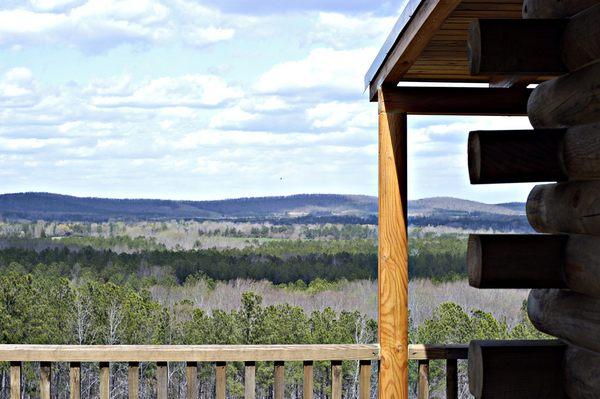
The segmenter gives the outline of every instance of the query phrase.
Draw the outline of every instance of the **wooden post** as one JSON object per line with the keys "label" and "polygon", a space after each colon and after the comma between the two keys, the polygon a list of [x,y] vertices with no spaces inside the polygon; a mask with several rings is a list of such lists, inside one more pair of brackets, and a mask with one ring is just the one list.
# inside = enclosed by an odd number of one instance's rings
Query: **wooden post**
{"label": "wooden post", "polygon": [[244,399],[255,399],[256,393],[256,382],[255,371],[256,369],[255,362],[245,362],[245,379],[244,377],[245,390]]}
{"label": "wooden post", "polygon": [[429,399],[429,360],[418,360],[418,399]]}
{"label": "wooden post", "polygon": [[110,399],[110,364],[107,362],[99,362],[100,373],[99,377],[100,383],[100,399]]}
{"label": "wooden post", "polygon": [[186,362],[186,395],[187,399],[198,399],[198,362]]}
{"label": "wooden post", "polygon": [[21,362],[10,362],[10,399],[21,399]]}
{"label": "wooden post", "polygon": [[303,364],[303,399],[313,399],[313,374],[314,376],[313,367],[313,361],[305,361]]}
{"label": "wooden post", "polygon": [[139,395],[139,362],[130,362],[128,369],[128,399],[138,399]]}
{"label": "wooden post", "polygon": [[51,362],[40,362],[40,399],[51,399]]}
{"label": "wooden post", "polygon": [[458,374],[457,359],[446,359],[446,399],[458,399]]}
{"label": "wooden post", "polygon": [[157,399],[167,399],[168,395],[168,366],[167,362],[157,362]]}
{"label": "wooden post", "polygon": [[386,89],[379,89],[378,97],[379,103],[379,215],[378,288],[379,342],[381,348],[379,374],[379,398],[408,399],[408,252],[407,229],[407,113],[386,111]]}
{"label": "wooden post", "polygon": [[216,362],[216,399],[226,399],[226,387],[227,383],[226,370],[227,365],[226,362]]}
{"label": "wooden post", "polygon": [[331,399],[342,399],[342,361],[332,360],[331,363],[332,390]]}
{"label": "wooden post", "polygon": [[371,361],[360,360],[359,365],[360,368],[359,373],[359,399],[370,399],[371,395],[371,378],[372,370]]}
{"label": "wooden post", "polygon": [[274,399],[284,399],[285,393],[284,362],[282,361],[275,361],[274,364],[274,388],[273,386],[274,394]]}
{"label": "wooden post", "polygon": [[71,362],[69,367],[70,371],[70,399],[80,399],[81,395],[81,364],[78,362]]}

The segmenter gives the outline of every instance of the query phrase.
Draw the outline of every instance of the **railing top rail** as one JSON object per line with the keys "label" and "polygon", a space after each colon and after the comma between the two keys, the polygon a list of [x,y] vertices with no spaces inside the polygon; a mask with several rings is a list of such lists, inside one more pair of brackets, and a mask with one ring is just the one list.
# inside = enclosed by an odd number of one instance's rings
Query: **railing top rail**
{"label": "railing top rail", "polygon": [[379,346],[362,344],[333,344],[331,345],[0,345],[0,361],[63,362],[212,362],[221,361],[225,362],[240,361],[312,361],[347,360],[379,360]]}
{"label": "railing top rail", "polygon": [[[0,345],[0,361],[49,362],[197,362],[268,361],[319,361],[342,360],[378,360],[380,355],[379,344],[326,344],[324,345]],[[429,345],[415,344],[408,347],[409,360],[468,359],[468,345]]]}
{"label": "railing top rail", "polygon": [[468,359],[468,349],[469,345],[465,344],[459,344],[441,345],[437,344],[431,345],[416,344],[414,345],[409,345],[409,360],[425,360],[448,359]]}

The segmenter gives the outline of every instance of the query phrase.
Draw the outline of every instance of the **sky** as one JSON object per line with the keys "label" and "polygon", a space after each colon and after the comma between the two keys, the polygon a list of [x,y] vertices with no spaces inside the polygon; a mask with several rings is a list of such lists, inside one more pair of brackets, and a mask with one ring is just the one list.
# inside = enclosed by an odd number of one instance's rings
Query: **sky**
{"label": "sky", "polygon": [[[306,193],[377,194],[377,110],[364,91],[364,76],[400,12],[402,0],[379,1],[351,0],[2,0],[0,7],[0,193],[38,191],[84,196],[197,200]],[[469,186],[466,155],[466,140],[469,130],[529,128],[526,118],[409,117],[409,198],[452,196],[493,203],[525,200],[531,185]]]}

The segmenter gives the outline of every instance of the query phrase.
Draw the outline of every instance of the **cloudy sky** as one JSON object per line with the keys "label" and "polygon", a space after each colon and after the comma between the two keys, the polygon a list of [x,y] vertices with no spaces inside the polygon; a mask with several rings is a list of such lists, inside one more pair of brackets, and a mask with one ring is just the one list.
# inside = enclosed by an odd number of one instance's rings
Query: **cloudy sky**
{"label": "cloudy sky", "polygon": [[[402,8],[402,0],[378,1],[355,0],[1,0],[0,13],[0,192],[43,191],[85,196],[187,199],[207,199],[303,193],[343,193],[377,195],[376,105],[369,103],[363,91],[363,77]],[[410,198],[453,196],[493,202],[525,200],[529,185],[469,186],[466,165],[466,139],[468,130],[529,126],[524,118],[476,118],[410,117]]]}

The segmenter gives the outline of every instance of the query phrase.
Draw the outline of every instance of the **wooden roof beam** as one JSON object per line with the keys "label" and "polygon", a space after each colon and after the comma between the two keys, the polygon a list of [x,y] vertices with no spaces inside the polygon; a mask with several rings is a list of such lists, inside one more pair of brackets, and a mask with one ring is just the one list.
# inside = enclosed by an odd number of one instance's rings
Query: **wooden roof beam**
{"label": "wooden roof beam", "polygon": [[[367,77],[370,101],[377,101],[377,89],[385,84],[400,82],[401,77],[405,74],[414,63],[432,38],[455,8],[460,4],[461,0],[422,0],[413,14],[408,16],[408,21],[399,20],[404,26],[396,27],[392,33],[396,37],[390,36],[385,44],[392,43],[390,49],[384,47],[372,66]],[[408,6],[415,2],[409,2]]]}
{"label": "wooden roof beam", "polygon": [[386,86],[380,91],[384,97],[380,103],[380,107],[385,107],[381,111],[389,112],[394,111],[408,114],[437,115],[486,115],[523,116],[527,115],[527,102],[532,90],[524,88],[475,88],[453,87],[408,87]]}

